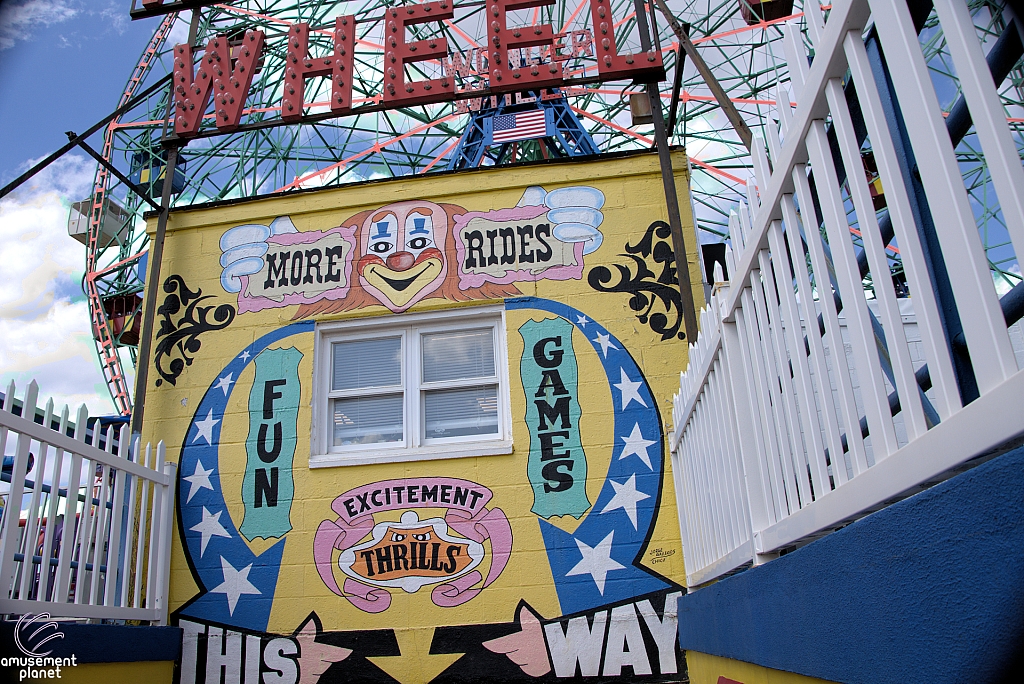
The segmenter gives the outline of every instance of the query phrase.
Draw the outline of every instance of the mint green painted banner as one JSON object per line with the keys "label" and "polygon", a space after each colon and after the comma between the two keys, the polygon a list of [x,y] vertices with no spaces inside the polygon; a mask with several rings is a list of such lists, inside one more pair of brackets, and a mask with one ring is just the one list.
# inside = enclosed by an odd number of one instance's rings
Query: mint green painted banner
{"label": "mint green painted banner", "polygon": [[286,349],[265,349],[255,359],[255,378],[250,392],[248,408],[250,423],[246,444],[247,464],[242,486],[242,498],[244,505],[244,517],[239,530],[246,539],[279,537],[291,530],[290,513],[294,489],[292,466],[296,443],[297,421],[301,390],[298,374],[298,366],[303,354],[291,346]]}
{"label": "mint green painted banner", "polygon": [[579,518],[592,506],[586,494],[587,464],[579,433],[580,406],[578,400],[578,369],[572,343],[573,324],[561,318],[527,321],[518,330],[525,344],[520,369],[526,400],[526,420],[530,433],[530,448],[527,473],[534,493],[533,513],[544,518],[567,515]]}

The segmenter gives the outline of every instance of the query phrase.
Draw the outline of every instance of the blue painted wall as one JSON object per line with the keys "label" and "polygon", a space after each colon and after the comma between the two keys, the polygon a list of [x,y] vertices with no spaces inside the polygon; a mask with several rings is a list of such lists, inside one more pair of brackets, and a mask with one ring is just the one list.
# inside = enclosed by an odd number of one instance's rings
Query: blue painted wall
{"label": "blue painted wall", "polygon": [[[176,661],[181,652],[182,628],[171,626],[133,626],[105,624],[89,624],[61,622],[58,628],[65,636],[47,643],[45,649],[53,657],[67,658],[75,655],[77,663],[112,663],[154,661]],[[14,646],[13,634],[16,622],[2,621],[0,625],[0,653],[5,656],[23,656]],[[113,682],[110,684],[129,684],[126,682]]]}
{"label": "blue painted wall", "polygon": [[1024,642],[1024,446],[881,511],[779,559],[741,573],[683,597],[680,606],[680,647],[830,680],[876,684],[919,682],[980,683],[998,681]]}

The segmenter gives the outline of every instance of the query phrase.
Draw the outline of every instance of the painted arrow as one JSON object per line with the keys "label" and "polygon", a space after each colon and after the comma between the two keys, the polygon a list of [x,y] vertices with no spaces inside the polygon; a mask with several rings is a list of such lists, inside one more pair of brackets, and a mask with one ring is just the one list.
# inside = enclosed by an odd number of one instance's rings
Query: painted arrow
{"label": "painted arrow", "polygon": [[297,334],[313,332],[313,321],[304,321],[285,326],[261,337],[240,352],[221,372],[206,392],[195,412],[182,446],[177,493],[179,534],[185,542],[186,557],[201,592],[177,611],[178,615],[236,627],[266,631],[273,601],[286,539],[282,539],[261,554],[255,555],[240,535],[230,516],[220,482],[220,437],[225,412],[236,380],[261,351],[276,342]]}
{"label": "painted arrow", "polygon": [[575,613],[675,586],[637,563],[652,533],[661,496],[664,472],[662,427],[653,395],[638,365],[622,344],[603,327],[568,305],[542,298],[524,297],[506,300],[506,310],[533,309],[549,312],[568,320],[589,339],[601,361],[610,386],[615,410],[613,452],[607,475],[595,505],[571,535],[541,518],[539,522],[563,614]]}

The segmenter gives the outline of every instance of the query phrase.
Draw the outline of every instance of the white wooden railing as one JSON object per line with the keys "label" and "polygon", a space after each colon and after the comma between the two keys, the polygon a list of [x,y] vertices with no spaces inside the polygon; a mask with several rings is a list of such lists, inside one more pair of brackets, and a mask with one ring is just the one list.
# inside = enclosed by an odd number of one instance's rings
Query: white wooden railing
{"label": "white wooden railing", "polygon": [[[69,408],[55,415],[52,399],[40,413],[37,409],[38,386],[31,382],[18,408],[13,381],[8,387],[0,413],[0,453],[7,455],[0,491],[6,498],[0,530],[0,614],[48,613],[53,617],[145,621],[166,625],[175,464],[166,462],[163,441],[155,449],[128,449],[128,425],[87,428],[88,412],[83,404],[69,436]],[[32,419],[42,413],[42,425]]]}
{"label": "white wooden railing", "polygon": [[[779,112],[780,130],[770,128],[752,151],[756,179],[730,222],[730,282],[718,286],[701,317],[701,333],[675,399],[671,444],[688,586],[699,586],[751,563],[758,564],[910,494],[1004,448],[1024,433],[1024,383],[951,141],[905,0],[834,0],[826,23],[816,0],[806,0],[807,36],[815,52],[810,66],[798,26],[787,26],[785,42],[795,98],[781,91]],[[934,0],[935,6],[1016,255],[1024,255],[1024,168],[964,0]],[[863,36],[872,21],[889,69],[933,226],[964,335],[955,341],[944,330],[940,304],[914,212],[917,200],[886,118],[884,84],[881,90]],[[891,285],[883,235],[862,168],[861,152],[844,88],[847,78],[854,84],[909,287],[910,299],[899,299]],[[852,203],[874,288],[874,300],[867,295],[847,212]],[[969,359],[977,389],[963,401],[960,389],[971,384],[954,365],[954,354]],[[834,130],[847,180],[838,170],[828,143],[829,127]],[[907,322],[912,319],[920,339],[907,342]]]}

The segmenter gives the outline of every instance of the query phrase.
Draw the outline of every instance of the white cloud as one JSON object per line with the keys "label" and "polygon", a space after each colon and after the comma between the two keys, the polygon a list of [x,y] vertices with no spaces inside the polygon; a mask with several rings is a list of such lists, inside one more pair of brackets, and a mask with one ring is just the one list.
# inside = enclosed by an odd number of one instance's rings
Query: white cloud
{"label": "white cloud", "polygon": [[1021,276],[1021,269],[1019,263],[1014,263],[1004,270],[1009,274],[1018,277],[1011,282],[1007,282],[1006,278],[998,274],[996,271],[992,271],[993,277],[997,292],[1000,297],[1008,293],[1019,280]]}
{"label": "white cloud", "polygon": [[86,403],[91,415],[107,415],[115,412],[96,358],[96,354],[88,326],[88,308],[84,301],[74,303],[60,301],[50,308],[46,316],[27,323],[19,320],[0,319],[0,335],[6,341],[0,353],[0,376],[4,381],[4,390],[12,379],[19,388],[15,395],[20,398],[24,396],[24,389],[33,378],[39,385],[40,406],[51,396],[58,410],[66,403],[70,405],[73,415],[79,404]]}
{"label": "white cloud", "polygon": [[31,35],[32,29],[39,25],[48,26],[66,21],[76,16],[80,12],[66,0],[8,0],[0,6],[0,51],[13,47],[18,40],[27,40]]}
{"label": "white cloud", "polygon": [[123,5],[126,3],[120,3],[109,2],[107,6],[100,11],[100,15],[111,27],[118,35],[122,35],[127,29],[130,22],[130,16]]}
{"label": "white cloud", "polygon": [[172,27],[167,40],[167,46],[183,44],[188,42],[192,12],[190,11],[181,11]]}
{"label": "white cloud", "polygon": [[113,413],[113,409],[97,359],[91,335],[87,305],[80,286],[86,256],[83,247],[66,233],[69,204],[89,194],[95,168],[92,162],[81,156],[67,154],[15,192],[0,201],[0,262],[3,266],[3,277],[0,281],[0,380],[4,391],[12,378],[18,385],[17,397],[22,397],[24,388],[31,379],[39,381],[41,404],[51,395],[57,405],[86,403],[92,415]]}

